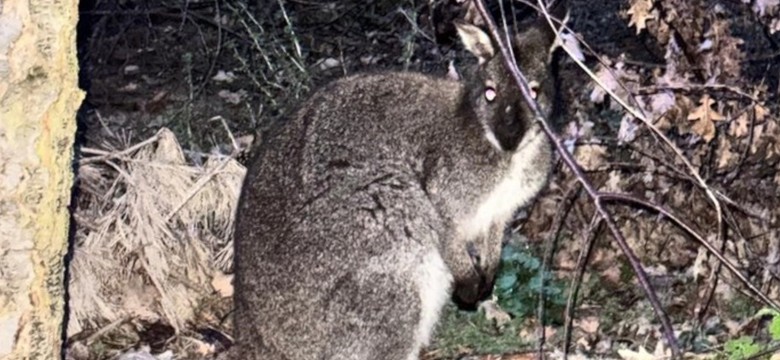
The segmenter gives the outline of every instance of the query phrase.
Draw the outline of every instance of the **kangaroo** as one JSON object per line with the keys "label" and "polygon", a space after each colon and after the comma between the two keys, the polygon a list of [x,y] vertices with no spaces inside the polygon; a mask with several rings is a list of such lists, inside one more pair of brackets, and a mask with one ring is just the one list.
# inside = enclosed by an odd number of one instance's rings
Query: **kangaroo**
{"label": "kangaroo", "polygon": [[[460,303],[473,305],[490,294],[500,255],[504,230],[516,209],[529,203],[546,184],[552,161],[549,140],[536,123],[504,65],[496,45],[482,29],[459,21],[456,26],[462,45],[479,60],[461,81],[408,72],[358,74],[337,80],[317,90],[258,150],[249,166],[240,197],[235,228],[235,310],[236,358],[262,360],[363,360],[367,359],[416,360],[431,338],[441,310],[451,296]],[[549,70],[550,47],[555,36],[546,23],[542,21],[512,38],[518,64],[532,82],[537,102],[549,115],[555,93],[554,81]]]}

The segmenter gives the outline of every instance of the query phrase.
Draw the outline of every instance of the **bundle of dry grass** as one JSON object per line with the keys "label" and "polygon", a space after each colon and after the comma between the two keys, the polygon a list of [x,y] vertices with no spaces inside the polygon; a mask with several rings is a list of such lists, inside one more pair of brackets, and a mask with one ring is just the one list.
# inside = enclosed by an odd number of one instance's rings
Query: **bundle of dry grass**
{"label": "bundle of dry grass", "polygon": [[81,191],[75,214],[77,225],[70,280],[70,321],[68,325],[69,336],[88,328],[93,328],[124,319],[139,318],[151,321],[162,320],[179,329],[194,316],[193,310],[201,299],[213,293],[210,281],[216,272],[230,267],[232,256],[230,240],[233,217],[245,168],[230,156],[212,155],[200,166],[188,164],[181,148],[172,132],[163,128],[152,138],[121,151],[88,151],[94,156],[82,160],[78,171]]}

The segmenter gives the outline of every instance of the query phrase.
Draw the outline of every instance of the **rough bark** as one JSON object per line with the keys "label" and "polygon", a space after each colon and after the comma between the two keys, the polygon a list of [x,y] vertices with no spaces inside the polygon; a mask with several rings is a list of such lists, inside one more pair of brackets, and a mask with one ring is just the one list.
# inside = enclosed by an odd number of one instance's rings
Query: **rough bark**
{"label": "rough bark", "polygon": [[84,95],[77,87],[77,65],[75,45],[78,0],[0,0],[0,359],[56,359],[60,357],[61,335],[64,310],[63,258],[66,252],[69,220],[68,206],[73,178],[71,166],[77,109]]}

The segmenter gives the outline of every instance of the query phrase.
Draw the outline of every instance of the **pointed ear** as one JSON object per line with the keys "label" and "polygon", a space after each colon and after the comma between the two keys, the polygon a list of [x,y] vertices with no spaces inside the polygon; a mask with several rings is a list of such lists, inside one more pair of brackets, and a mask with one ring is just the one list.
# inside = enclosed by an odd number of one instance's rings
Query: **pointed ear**
{"label": "pointed ear", "polygon": [[453,21],[462,43],[466,49],[478,58],[480,64],[484,63],[493,57],[495,53],[494,45],[489,35],[479,28],[473,25],[460,21]]}

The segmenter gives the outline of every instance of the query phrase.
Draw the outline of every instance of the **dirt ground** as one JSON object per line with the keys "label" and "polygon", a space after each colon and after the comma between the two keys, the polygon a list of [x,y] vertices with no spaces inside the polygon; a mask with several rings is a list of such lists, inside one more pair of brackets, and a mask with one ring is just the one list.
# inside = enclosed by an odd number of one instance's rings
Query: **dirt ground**
{"label": "dirt ground", "polygon": [[[659,132],[653,132],[601,91],[588,74],[566,54],[560,57],[561,116],[553,122],[596,190],[627,195],[604,197],[605,207],[641,263],[684,351],[730,357],[728,342],[746,335],[770,349],[778,341],[767,330],[768,322],[752,316],[778,299],[778,262],[780,258],[780,213],[778,206],[780,144],[777,101],[780,70],[776,9],[770,2],[646,0],[569,0],[569,27],[586,42],[584,64],[603,80],[616,94],[644,112]],[[242,163],[270,126],[282,121],[312,90],[332,79],[362,71],[404,70],[446,75],[450,61],[457,67],[472,60],[462,50],[448,21],[454,16],[454,1],[213,1],[118,1],[82,0],[79,34],[82,85],[89,93],[79,117],[79,144],[82,149],[100,149],[113,154],[151,138],[160,142],[160,129],[167,128],[179,144],[180,167],[207,168],[207,159],[219,155]],[[499,299],[500,306],[514,309],[509,325],[499,327],[479,314],[465,314],[450,308],[435,343],[423,354],[425,359],[472,358],[528,359],[538,346],[538,329],[545,325],[547,354],[560,355],[567,343],[573,356],[640,358],[644,349],[658,357],[670,354],[661,344],[662,327],[620,246],[603,222],[596,221],[594,203],[560,159],[550,184],[533,206],[518,213],[511,238],[529,259],[548,264],[549,282],[560,291],[547,293],[548,312],[540,322],[537,311],[537,297],[524,285],[514,290],[526,300]],[[201,285],[208,284],[181,323],[173,324],[152,289],[148,311],[117,311],[85,316],[79,327],[68,334],[71,359],[108,359],[145,346],[160,359],[170,350],[177,358],[213,357],[230,346],[230,332],[229,255],[219,256],[229,244],[230,232],[197,230],[193,236],[186,226],[170,226],[174,238],[179,230],[196,240],[207,234],[217,239],[203,247]],[[102,160],[81,169],[78,181],[85,196],[77,201],[77,249],[101,228],[92,219],[97,198],[119,196],[111,182],[124,167]],[[104,274],[100,281],[110,282],[113,277],[134,278],[140,289],[152,282],[129,250],[121,273]],[[730,272],[701,242],[710,243],[758,292]],[[506,1],[506,9],[520,21],[535,15],[517,2]],[[563,313],[573,283],[580,285],[570,318]],[[102,304],[119,301],[107,291],[95,291]],[[536,267],[528,261],[513,265],[534,277]],[[141,160],[84,152],[80,157],[103,156],[133,163]],[[70,290],[81,300],[83,289],[72,285]],[[490,1],[495,17],[501,12],[496,2]]]}

